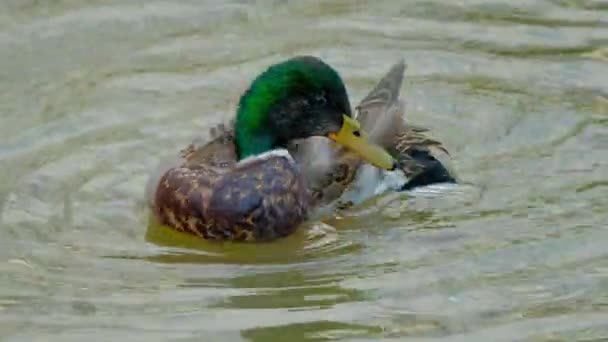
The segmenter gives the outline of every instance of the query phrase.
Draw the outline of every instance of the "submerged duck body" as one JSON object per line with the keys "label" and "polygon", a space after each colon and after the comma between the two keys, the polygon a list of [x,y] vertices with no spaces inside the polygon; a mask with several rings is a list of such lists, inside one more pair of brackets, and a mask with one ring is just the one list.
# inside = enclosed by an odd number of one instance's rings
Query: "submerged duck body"
{"label": "submerged duck body", "polygon": [[384,149],[368,142],[366,133],[352,117],[347,94],[340,76],[329,66],[317,58],[304,56],[273,65],[256,78],[240,100],[236,118],[228,127],[219,126],[212,130],[211,141],[198,145],[193,143],[184,150],[175,165],[165,167],[150,179],[148,194],[150,205],[161,223],[177,230],[213,240],[268,241],[291,234],[308,216],[315,203],[305,175],[286,149],[291,141],[313,137],[324,137],[337,143],[372,165],[384,169],[394,169],[397,163]]}

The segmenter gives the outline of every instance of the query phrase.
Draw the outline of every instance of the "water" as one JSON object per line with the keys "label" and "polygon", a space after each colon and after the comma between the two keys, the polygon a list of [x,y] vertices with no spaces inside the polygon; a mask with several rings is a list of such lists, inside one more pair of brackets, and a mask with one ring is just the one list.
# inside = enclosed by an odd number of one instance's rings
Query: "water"
{"label": "water", "polygon": [[[167,341],[321,341],[328,340],[567,341],[608,339],[608,133],[608,3],[602,0],[382,1],[166,1],[4,0],[0,6],[0,338],[4,341]],[[233,113],[237,97],[251,79],[267,65],[296,54],[317,54],[342,73],[353,101],[359,100],[400,56],[408,63],[403,95],[408,101],[408,120],[431,128],[452,152],[458,174],[468,185],[424,189],[410,196],[384,196],[346,215],[309,224],[289,239],[265,245],[217,245],[188,240],[150,223],[142,193],[150,170],[161,160]]]}

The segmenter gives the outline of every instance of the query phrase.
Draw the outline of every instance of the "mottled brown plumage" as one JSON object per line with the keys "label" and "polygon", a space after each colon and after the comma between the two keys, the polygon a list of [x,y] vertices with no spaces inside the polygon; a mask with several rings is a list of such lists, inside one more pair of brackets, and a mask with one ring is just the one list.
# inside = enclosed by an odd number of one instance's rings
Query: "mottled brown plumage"
{"label": "mottled brown plumage", "polygon": [[154,210],[161,222],[177,230],[197,235],[206,239],[246,241],[265,241],[288,235],[307,217],[310,200],[308,189],[291,157],[280,155],[270,155],[264,158],[237,163],[232,131],[220,125],[212,130],[212,134],[215,138],[203,146],[190,145],[181,152],[181,165],[171,168],[160,177],[154,197]]}

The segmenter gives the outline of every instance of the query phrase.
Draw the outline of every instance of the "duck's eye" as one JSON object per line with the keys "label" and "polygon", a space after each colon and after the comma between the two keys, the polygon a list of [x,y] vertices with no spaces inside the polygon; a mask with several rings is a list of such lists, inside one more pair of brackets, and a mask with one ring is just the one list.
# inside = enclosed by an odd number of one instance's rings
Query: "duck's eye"
{"label": "duck's eye", "polygon": [[361,132],[359,130],[355,130],[354,132],[353,130],[353,135],[357,136],[355,137],[359,137],[361,136]]}
{"label": "duck's eye", "polygon": [[325,105],[327,102],[326,98],[324,94],[320,94],[316,96],[315,97],[315,102],[320,105]]}

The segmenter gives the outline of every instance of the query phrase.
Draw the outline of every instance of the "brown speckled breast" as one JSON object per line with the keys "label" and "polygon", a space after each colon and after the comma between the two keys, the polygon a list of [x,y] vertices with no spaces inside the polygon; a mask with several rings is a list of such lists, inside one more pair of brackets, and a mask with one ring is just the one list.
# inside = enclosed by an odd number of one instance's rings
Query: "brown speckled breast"
{"label": "brown speckled breast", "polygon": [[307,218],[310,199],[307,187],[296,166],[287,158],[280,156],[274,156],[266,159],[252,161],[244,165],[221,169],[199,165],[195,168],[181,167],[171,169],[160,179],[155,198],[155,211],[162,223],[180,231],[194,234],[206,239],[248,241],[266,241],[289,235]]}

